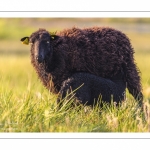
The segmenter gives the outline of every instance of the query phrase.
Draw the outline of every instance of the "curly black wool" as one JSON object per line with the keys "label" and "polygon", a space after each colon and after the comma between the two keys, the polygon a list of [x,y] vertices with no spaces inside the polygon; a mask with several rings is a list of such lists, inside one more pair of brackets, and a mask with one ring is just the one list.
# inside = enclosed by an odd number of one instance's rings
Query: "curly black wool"
{"label": "curly black wool", "polygon": [[112,99],[117,104],[123,100],[125,99],[125,89],[126,87],[125,82],[124,82],[120,80],[111,81],[110,79],[107,79],[100,77],[87,73],[76,73],[63,82],[60,90],[58,100],[57,98],[58,105],[61,100],[63,100],[67,95],[69,100],[71,97],[78,102],[82,104],[93,105],[97,103],[97,101],[101,99],[102,100],[110,103]]}
{"label": "curly black wool", "polygon": [[73,27],[73,28],[64,30],[59,33],[55,35],[51,35],[49,32],[44,29],[40,29],[32,34],[29,39],[31,46],[31,61],[39,77],[43,83],[45,87],[54,93],[58,93],[60,90],[63,81],[67,80],[70,77],[75,73],[79,72],[83,72],[93,74],[100,77],[110,79],[113,83],[116,79],[125,83],[129,91],[133,96],[136,99],[142,100],[143,98],[140,77],[140,72],[135,63],[134,58],[134,51],[128,38],[125,34],[117,30],[110,28],[101,27],[97,27],[81,29]]}

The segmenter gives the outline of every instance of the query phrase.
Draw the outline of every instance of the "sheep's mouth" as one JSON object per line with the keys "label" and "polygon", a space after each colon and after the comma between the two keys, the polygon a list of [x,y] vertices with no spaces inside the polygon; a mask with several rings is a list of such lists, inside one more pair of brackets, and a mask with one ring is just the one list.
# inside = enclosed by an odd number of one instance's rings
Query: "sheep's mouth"
{"label": "sheep's mouth", "polygon": [[45,63],[45,61],[39,62],[37,60],[37,64],[42,65],[46,64]]}
{"label": "sheep's mouth", "polygon": [[38,66],[43,68],[45,66],[45,62],[41,62],[43,63],[37,63]]}
{"label": "sheep's mouth", "polygon": [[36,61],[40,64],[44,63],[44,60],[38,60]]}

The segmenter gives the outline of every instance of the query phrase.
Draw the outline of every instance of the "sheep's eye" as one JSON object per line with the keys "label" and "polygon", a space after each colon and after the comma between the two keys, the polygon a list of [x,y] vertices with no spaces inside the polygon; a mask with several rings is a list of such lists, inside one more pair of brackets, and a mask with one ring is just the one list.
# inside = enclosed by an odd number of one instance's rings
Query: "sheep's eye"
{"label": "sheep's eye", "polygon": [[49,41],[45,42],[48,43],[49,43]]}

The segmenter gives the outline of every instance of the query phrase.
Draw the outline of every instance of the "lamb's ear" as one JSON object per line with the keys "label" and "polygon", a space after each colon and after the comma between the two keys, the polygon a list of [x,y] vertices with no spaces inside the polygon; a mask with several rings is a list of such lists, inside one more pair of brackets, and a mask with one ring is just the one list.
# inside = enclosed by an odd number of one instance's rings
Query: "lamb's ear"
{"label": "lamb's ear", "polygon": [[20,41],[24,44],[27,45],[29,44],[29,37],[23,37],[23,39],[22,37]]}

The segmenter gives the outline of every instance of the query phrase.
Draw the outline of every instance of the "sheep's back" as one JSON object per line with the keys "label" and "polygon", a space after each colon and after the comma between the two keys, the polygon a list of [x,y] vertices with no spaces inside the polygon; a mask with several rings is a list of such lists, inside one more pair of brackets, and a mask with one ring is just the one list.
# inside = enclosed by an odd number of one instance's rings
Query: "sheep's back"
{"label": "sheep's back", "polygon": [[108,28],[100,28],[96,27],[94,28],[90,28],[82,29],[74,28],[60,32],[59,36],[61,36],[63,41],[63,43],[62,41],[63,46],[60,44],[58,49],[61,49],[66,57],[65,59],[67,64],[68,69],[73,71],[76,72],[80,71],[87,72],[98,75],[102,77],[112,77],[117,74],[123,71],[122,65],[123,66],[127,65],[128,61],[132,62],[133,56],[133,50],[130,43],[128,37],[127,39],[126,35],[121,32],[114,29]]}

